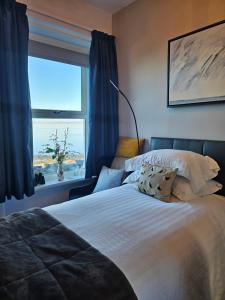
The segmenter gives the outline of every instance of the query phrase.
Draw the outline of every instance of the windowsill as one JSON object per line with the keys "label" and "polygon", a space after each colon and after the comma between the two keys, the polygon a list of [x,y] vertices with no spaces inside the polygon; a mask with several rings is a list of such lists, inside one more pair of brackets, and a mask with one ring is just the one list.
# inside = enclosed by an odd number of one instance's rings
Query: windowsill
{"label": "windowsill", "polygon": [[65,179],[63,180],[65,181],[58,181],[57,179],[50,181],[43,185],[39,185],[35,187],[35,191],[42,191],[54,188],[56,188],[70,186],[70,185],[83,180],[86,178],[82,177],[78,177],[80,176],[75,177],[75,175],[73,178]]}

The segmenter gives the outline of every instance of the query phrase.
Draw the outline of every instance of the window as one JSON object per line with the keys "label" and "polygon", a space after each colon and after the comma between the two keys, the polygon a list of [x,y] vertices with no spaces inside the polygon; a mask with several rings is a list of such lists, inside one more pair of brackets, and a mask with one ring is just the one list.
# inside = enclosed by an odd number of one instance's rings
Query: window
{"label": "window", "polygon": [[46,183],[56,182],[57,178],[56,172],[57,168],[57,161],[52,158],[52,153],[46,153],[46,147],[52,147],[51,135],[57,133],[60,142],[64,139],[64,134],[68,129],[68,143],[69,153],[64,162],[64,175],[66,180],[74,179],[84,177],[85,156],[86,118],[87,79],[87,68],[78,66],[60,61],[46,59],[33,56],[29,56],[29,77],[31,100],[33,119],[33,141],[34,163],[34,171],[43,173],[45,177]]}

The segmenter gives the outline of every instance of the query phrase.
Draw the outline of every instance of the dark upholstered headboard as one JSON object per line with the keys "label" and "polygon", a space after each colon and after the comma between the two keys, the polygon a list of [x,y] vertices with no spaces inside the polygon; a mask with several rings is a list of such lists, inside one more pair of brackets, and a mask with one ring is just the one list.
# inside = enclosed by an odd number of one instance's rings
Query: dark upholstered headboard
{"label": "dark upholstered headboard", "polygon": [[201,154],[205,156],[209,156],[217,161],[221,169],[216,179],[219,182],[224,186],[222,190],[217,193],[225,196],[225,141],[220,141],[200,140],[190,139],[170,138],[166,138],[152,137],[150,140],[150,150],[165,149],[170,149],[183,150],[192,151]]}

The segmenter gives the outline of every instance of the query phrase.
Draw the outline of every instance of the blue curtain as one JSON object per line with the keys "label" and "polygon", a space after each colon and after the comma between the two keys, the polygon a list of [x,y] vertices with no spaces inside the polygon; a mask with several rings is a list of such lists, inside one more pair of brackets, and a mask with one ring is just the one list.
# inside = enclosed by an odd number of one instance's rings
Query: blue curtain
{"label": "blue curtain", "polygon": [[18,3],[12,0],[1,0],[0,3],[0,202],[4,202],[6,198],[10,199],[13,195],[18,199],[22,199],[24,195],[31,196],[34,192],[33,182],[32,151],[32,121],[30,100],[28,78],[28,22],[26,14],[26,6]]}
{"label": "blue curtain", "polygon": [[99,174],[99,172],[103,164],[110,165],[111,162],[115,154],[116,148],[118,141],[118,94],[110,83],[110,79],[116,84],[118,84],[118,78],[117,61],[115,41],[115,37],[96,31],[92,31],[92,40],[90,52],[90,70],[89,117],[89,136],[87,157],[86,164],[86,178]]}

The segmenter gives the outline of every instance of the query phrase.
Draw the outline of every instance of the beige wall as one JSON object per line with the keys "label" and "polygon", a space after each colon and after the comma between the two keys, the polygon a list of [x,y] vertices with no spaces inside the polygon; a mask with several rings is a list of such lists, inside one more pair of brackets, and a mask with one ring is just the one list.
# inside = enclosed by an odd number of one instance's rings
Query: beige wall
{"label": "beige wall", "polygon": [[[136,114],[141,137],[148,138],[152,136],[221,139],[225,140],[225,105],[206,105],[195,107],[189,107],[167,108],[166,104],[167,100],[167,41],[172,38],[221,20],[225,18],[225,0],[137,0],[135,3],[123,10],[113,16],[113,33],[117,38],[119,70],[119,76],[121,88],[127,93],[133,104]],[[134,130],[133,121],[126,104],[121,99],[120,104],[120,135],[134,135]]]}
{"label": "beige wall", "polygon": [[104,10],[96,8],[95,6],[90,5],[86,3],[82,0],[16,0],[19,2],[26,4],[29,8],[37,11],[42,13],[49,14],[49,15],[71,23],[80,26],[91,29],[95,29],[109,33],[113,32],[112,31],[112,15]]}

